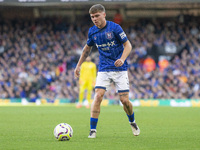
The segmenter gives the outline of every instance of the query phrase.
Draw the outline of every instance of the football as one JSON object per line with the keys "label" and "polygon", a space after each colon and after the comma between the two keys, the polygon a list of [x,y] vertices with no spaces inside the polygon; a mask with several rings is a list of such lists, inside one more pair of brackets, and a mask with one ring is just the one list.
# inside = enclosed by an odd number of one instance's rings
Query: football
{"label": "football", "polygon": [[54,129],[54,134],[55,138],[59,141],[68,141],[72,138],[73,134],[73,130],[71,126],[69,124],[65,123],[61,123],[57,125]]}

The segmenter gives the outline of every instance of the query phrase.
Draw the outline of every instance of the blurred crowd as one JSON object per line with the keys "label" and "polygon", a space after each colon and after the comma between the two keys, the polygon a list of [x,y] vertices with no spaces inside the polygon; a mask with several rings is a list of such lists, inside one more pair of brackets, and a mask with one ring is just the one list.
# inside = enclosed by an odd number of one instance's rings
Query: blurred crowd
{"label": "blurred crowd", "polygon": [[[68,24],[67,21],[56,18],[43,18],[32,21],[10,20],[0,20],[0,93],[0,98],[30,98],[30,102],[38,98],[45,98],[53,101],[57,98],[67,98],[74,102],[78,99],[79,91],[78,79],[74,79],[74,69],[81,53],[83,47],[86,43],[88,30],[92,24],[79,23],[75,24]],[[180,99],[191,98],[198,99],[200,96],[200,31],[198,20],[190,18],[190,21],[185,20],[182,22],[177,19],[175,20],[171,19],[163,21],[154,20],[146,21],[142,20],[125,26],[124,29],[129,39],[133,46],[133,50],[128,58],[129,68],[130,90],[130,99],[146,99],[150,98],[169,99]],[[182,51],[173,58],[169,63],[168,67],[162,70],[158,66],[152,71],[147,71],[139,60],[146,58],[155,45],[164,45],[171,44],[181,47]],[[118,97],[113,84],[110,89],[106,92],[105,98],[118,100]],[[98,68],[98,52],[94,49],[91,55]]]}

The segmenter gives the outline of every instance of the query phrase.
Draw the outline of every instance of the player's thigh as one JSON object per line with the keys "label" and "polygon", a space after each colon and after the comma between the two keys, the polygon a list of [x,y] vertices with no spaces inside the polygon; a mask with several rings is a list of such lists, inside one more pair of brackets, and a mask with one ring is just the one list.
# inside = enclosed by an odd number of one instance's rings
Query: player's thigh
{"label": "player's thigh", "polygon": [[121,92],[119,93],[118,93],[120,100],[120,101],[124,101],[129,100],[129,92]]}
{"label": "player's thigh", "polygon": [[92,91],[93,87],[93,86],[92,82],[88,82],[86,88],[88,91]]}
{"label": "player's thigh", "polygon": [[79,86],[80,89],[80,92],[82,92],[86,89],[87,85],[84,83],[85,84],[80,84],[80,88]]}
{"label": "player's thigh", "polygon": [[114,80],[118,93],[130,92],[129,91],[129,83],[128,72],[126,71],[121,71],[115,76],[115,80]]}
{"label": "player's thigh", "polygon": [[109,88],[110,84],[110,80],[107,72],[98,72],[96,82],[95,89],[102,89],[107,90]]}

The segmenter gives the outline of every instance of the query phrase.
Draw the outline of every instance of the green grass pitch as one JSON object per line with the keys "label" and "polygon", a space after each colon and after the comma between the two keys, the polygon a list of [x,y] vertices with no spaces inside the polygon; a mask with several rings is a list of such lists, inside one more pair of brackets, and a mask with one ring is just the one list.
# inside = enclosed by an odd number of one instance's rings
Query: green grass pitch
{"label": "green grass pitch", "polygon": [[[68,150],[66,149],[75,150],[133,150],[131,149],[140,150],[164,150],[162,149],[171,150],[200,150],[200,108],[183,108],[161,107],[134,107],[136,120],[141,130],[140,136],[133,136],[128,120],[128,119],[121,106],[113,106],[101,107],[101,112],[97,128],[97,139],[88,139],[89,130],[90,110],[85,108],[76,109],[74,105],[66,106],[0,106],[0,150]],[[58,124],[63,122],[70,124],[74,131],[73,138],[69,141],[58,141],[54,138],[53,133],[54,127]]]}

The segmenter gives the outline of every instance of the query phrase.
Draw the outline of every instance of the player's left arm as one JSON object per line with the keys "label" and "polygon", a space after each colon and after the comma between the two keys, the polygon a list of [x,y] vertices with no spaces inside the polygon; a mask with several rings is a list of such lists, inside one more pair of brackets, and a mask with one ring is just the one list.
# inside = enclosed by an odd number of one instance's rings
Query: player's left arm
{"label": "player's left arm", "polygon": [[124,62],[129,55],[132,49],[132,46],[129,40],[127,40],[124,44],[123,42],[124,48],[121,58],[116,60],[114,64],[116,67],[119,67],[123,65],[124,63]]}

